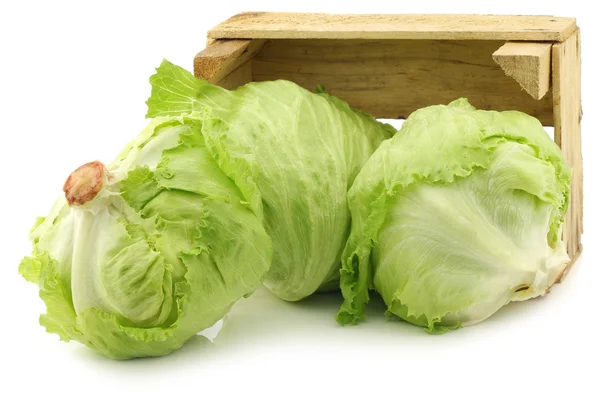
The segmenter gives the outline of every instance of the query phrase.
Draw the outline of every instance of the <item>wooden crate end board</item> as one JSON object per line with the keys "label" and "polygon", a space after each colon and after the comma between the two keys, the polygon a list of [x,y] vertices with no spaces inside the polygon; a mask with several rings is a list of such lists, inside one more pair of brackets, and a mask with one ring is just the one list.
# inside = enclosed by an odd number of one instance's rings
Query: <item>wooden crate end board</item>
{"label": "wooden crate end board", "polygon": [[555,141],[562,149],[566,161],[572,171],[570,201],[566,214],[563,230],[563,238],[572,261],[565,270],[561,278],[564,278],[582,250],[581,237],[583,230],[583,170],[582,163],[580,122],[581,118],[581,78],[580,49],[580,35],[578,30],[563,42],[554,44],[552,50],[552,71],[555,131]]}

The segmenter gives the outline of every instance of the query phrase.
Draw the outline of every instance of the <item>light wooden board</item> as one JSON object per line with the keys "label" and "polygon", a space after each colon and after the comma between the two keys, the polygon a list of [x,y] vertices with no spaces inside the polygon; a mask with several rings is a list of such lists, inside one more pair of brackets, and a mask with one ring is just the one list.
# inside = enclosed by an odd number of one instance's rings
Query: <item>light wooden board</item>
{"label": "light wooden board", "polygon": [[412,14],[400,15],[357,15],[251,12],[236,15],[210,30],[208,34],[209,38],[318,39],[424,39],[475,40],[561,41],[568,37],[576,28],[575,18],[544,16],[467,15],[416,15]]}
{"label": "light wooden board", "polygon": [[[581,241],[581,235],[583,231],[583,176],[580,121],[581,117],[581,86],[580,47],[579,30],[565,41],[554,45],[552,51],[552,65],[554,108],[555,128],[555,141],[561,147],[567,163],[572,169],[571,196],[563,230],[563,239],[566,243],[568,253],[574,262],[582,250]],[[563,275],[563,277],[568,273],[568,268]]]}
{"label": "light wooden board", "polygon": [[[196,77],[205,79],[212,83],[219,84],[226,79],[229,87],[239,81],[241,76],[250,77],[250,64],[246,67],[240,68],[259,52],[265,40],[215,40],[210,43],[208,47],[196,55],[194,62],[194,73]],[[237,71],[234,77],[228,76]]]}
{"label": "light wooden board", "polygon": [[541,99],[548,91],[550,87],[551,65],[551,53],[552,43],[542,42],[508,42],[493,53],[493,58],[501,67],[506,74],[516,80],[524,90],[528,93],[535,99]]}
{"label": "light wooden board", "polygon": [[357,40],[269,40],[252,61],[252,76],[255,81],[279,79],[289,79],[313,91],[318,84],[323,84],[328,92],[348,101],[351,105],[381,118],[405,118],[416,109],[433,104],[448,103],[460,97],[467,97],[477,108],[502,110],[517,109],[537,117],[546,125],[553,125],[552,97],[550,93],[538,102],[524,91],[515,80],[505,75],[501,68],[493,61],[492,54],[505,42],[493,41],[426,41],[404,40],[371,41]]}
{"label": "light wooden board", "polygon": [[220,86],[227,89],[234,89],[252,81],[251,62],[247,61],[222,79],[217,83]]}

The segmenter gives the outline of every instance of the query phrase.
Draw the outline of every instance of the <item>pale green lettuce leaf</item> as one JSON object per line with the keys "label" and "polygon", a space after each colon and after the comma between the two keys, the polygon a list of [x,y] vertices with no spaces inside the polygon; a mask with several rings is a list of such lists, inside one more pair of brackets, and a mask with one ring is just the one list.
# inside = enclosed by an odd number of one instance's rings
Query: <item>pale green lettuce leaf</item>
{"label": "pale green lettuce leaf", "polygon": [[569,260],[560,238],[561,226],[568,201],[570,173],[557,146],[550,140],[537,120],[522,113],[477,111],[463,99],[446,106],[429,106],[412,114],[397,135],[378,149],[360,173],[348,195],[353,220],[351,236],[344,251],[341,285],[345,300],[337,319],[342,323],[355,323],[364,316],[364,305],[369,300],[369,289],[377,289],[388,306],[388,313],[438,332],[478,322],[488,317],[508,302],[543,295],[555,281]]}
{"label": "pale green lettuce leaf", "polygon": [[182,346],[189,338],[218,321],[238,299],[251,293],[259,287],[271,261],[271,244],[260,219],[248,205],[240,190],[208,153],[201,133],[203,121],[175,117],[155,119],[107,168],[102,189],[92,201],[80,206],[69,206],[63,197],[59,198],[47,218],[38,220],[30,236],[34,244],[33,255],[22,260],[19,271],[27,280],[38,283],[47,311],[39,320],[49,332],[58,334],[65,341],[76,340],[111,358],[119,359],[164,355]]}
{"label": "pale green lettuce leaf", "polygon": [[152,117],[188,113],[191,118],[204,118],[209,114],[212,122],[203,124],[203,133],[207,146],[220,166],[226,167],[229,177],[239,188],[255,213],[263,216],[265,228],[272,240],[274,252],[272,264],[265,280],[266,286],[279,297],[292,301],[301,299],[317,291],[337,287],[340,263],[339,258],[349,231],[350,219],[346,196],[349,187],[367,159],[383,140],[394,133],[393,127],[378,122],[371,116],[350,108],[347,103],[325,93],[312,93],[289,81],[259,82],[247,84],[233,91],[223,89],[196,78],[183,69],[165,61],[151,79],[153,93],[148,101],[148,116]]}

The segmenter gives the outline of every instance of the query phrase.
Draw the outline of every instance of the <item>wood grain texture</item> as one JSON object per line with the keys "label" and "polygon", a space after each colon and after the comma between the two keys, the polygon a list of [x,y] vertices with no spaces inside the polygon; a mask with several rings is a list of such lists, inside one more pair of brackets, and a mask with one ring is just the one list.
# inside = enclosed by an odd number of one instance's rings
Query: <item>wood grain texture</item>
{"label": "wood grain texture", "polygon": [[520,110],[535,116],[546,125],[553,125],[553,107],[551,94],[537,101],[523,91],[516,81],[506,76],[492,58],[492,54],[505,42],[488,41],[342,40],[268,40],[252,62],[252,77],[254,81],[285,79],[293,81],[310,90],[314,90],[318,84],[323,84],[328,92],[347,101],[353,106],[370,113],[379,118],[405,118],[416,109],[430,105],[448,103],[460,97],[467,97],[472,104],[479,108],[501,110]]}
{"label": "wood grain texture", "polygon": [[494,61],[499,64],[506,74],[516,80],[525,91],[537,100],[541,99],[548,91],[551,84],[550,79],[551,73],[551,53],[552,43],[540,42],[507,42],[492,54]]}
{"label": "wood grain texture", "polygon": [[[222,80],[227,80],[230,84],[243,75],[247,77],[250,66],[248,62],[261,48],[265,40],[216,40],[211,42],[208,47],[196,55],[194,62],[194,76],[205,79],[212,83],[219,84]],[[245,63],[249,65],[242,70],[245,71],[241,76],[239,70]],[[228,77],[233,71],[238,71],[236,77]]]}
{"label": "wood grain texture", "polygon": [[576,32],[562,43],[554,44],[552,50],[552,69],[555,127],[555,142],[561,147],[567,163],[572,170],[571,195],[563,229],[563,239],[566,244],[568,253],[572,260],[560,279],[564,278],[582,250],[581,237],[583,230],[583,170],[582,163],[580,122],[581,118],[581,90],[580,39],[579,31]]}
{"label": "wood grain texture", "polygon": [[234,16],[210,30],[208,34],[209,38],[217,38],[307,39],[419,39],[472,40],[563,41],[576,29],[575,18],[544,16],[467,15],[418,15],[414,14],[398,15],[355,15],[257,12],[246,12]]}
{"label": "wood grain texture", "polygon": [[246,62],[233,71],[218,82],[217,84],[222,87],[231,90],[243,85],[252,81],[252,75],[251,62]]}

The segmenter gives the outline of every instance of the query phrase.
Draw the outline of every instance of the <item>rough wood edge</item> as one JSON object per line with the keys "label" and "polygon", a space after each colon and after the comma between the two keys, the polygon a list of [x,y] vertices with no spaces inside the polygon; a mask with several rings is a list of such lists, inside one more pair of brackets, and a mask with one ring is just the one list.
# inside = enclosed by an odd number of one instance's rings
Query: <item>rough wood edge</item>
{"label": "rough wood edge", "polygon": [[552,43],[544,42],[507,42],[492,54],[494,60],[502,69],[506,75],[516,80],[525,91],[536,100],[540,100],[548,92],[551,82],[551,55]]}
{"label": "rough wood edge", "polygon": [[580,33],[577,29],[572,35],[563,42],[554,44],[552,50],[552,70],[555,131],[555,141],[562,149],[567,163],[572,170],[570,202],[566,213],[563,231],[563,240],[566,245],[571,261],[562,274],[559,281],[564,279],[582,250],[581,237],[583,230],[583,172],[581,146],[581,86]]}
{"label": "rough wood edge", "polygon": [[564,17],[513,15],[457,14],[345,14],[262,12],[244,12],[236,15],[209,30],[208,37],[214,39],[237,39],[241,38],[266,39],[422,39],[445,40],[494,40],[563,41],[576,30],[576,18]]}
{"label": "rough wood edge", "polygon": [[209,46],[195,56],[194,61],[194,75],[199,78],[205,79],[212,83],[217,84],[245,64],[255,56],[262,47],[265,41],[263,40],[214,40]]}

